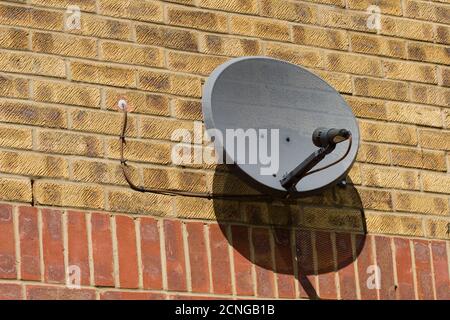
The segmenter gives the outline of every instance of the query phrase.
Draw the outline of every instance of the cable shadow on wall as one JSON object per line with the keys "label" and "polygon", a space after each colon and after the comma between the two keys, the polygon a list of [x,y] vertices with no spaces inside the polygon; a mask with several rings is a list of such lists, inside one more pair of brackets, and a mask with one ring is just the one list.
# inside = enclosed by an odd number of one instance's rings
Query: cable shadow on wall
{"label": "cable shadow on wall", "polygon": [[[249,202],[232,200],[214,200],[214,214],[222,232],[232,247],[239,260],[244,259],[255,266],[257,285],[256,296],[271,297],[273,288],[265,273],[275,271],[278,275],[278,289],[280,297],[292,296],[293,285],[289,278],[293,277],[297,281],[301,297],[312,299],[328,298],[318,296],[316,288],[316,276],[337,271],[352,263],[358,256],[364,246],[366,235],[366,224],[363,206],[359,194],[348,178],[346,186],[335,186],[318,195],[300,199],[278,201],[274,202],[266,201]],[[228,170],[222,171],[216,170],[213,181],[213,193],[221,194],[259,194]],[[251,268],[236,273],[236,282],[243,281],[244,286],[248,284]]]}

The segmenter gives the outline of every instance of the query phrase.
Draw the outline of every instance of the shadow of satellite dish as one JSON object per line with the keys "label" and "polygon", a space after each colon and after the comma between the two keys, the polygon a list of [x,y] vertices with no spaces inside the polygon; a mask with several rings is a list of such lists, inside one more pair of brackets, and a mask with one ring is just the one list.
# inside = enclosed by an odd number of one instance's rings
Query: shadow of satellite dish
{"label": "shadow of satellite dish", "polygon": [[[270,202],[251,202],[231,200],[214,200],[213,204],[215,217],[224,236],[235,251],[251,263],[272,272],[295,276],[299,284],[300,292],[310,299],[319,299],[313,284],[310,280],[310,276],[336,272],[354,262],[364,247],[367,231],[364,210],[360,197],[356,189],[348,178],[348,183],[345,187],[335,186],[318,195],[299,199]],[[259,193],[253,189],[230,172],[217,170],[213,177],[213,193]],[[236,240],[233,235],[233,228],[243,225],[248,227],[249,233],[248,237],[239,236]],[[274,262],[272,256],[277,257]]]}

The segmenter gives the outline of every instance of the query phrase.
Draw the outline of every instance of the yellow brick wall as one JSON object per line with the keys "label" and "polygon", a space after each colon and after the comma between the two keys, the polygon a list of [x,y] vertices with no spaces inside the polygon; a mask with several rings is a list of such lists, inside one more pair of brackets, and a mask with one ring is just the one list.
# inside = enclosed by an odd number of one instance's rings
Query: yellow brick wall
{"label": "yellow brick wall", "polygon": [[[0,201],[16,203],[31,203],[35,206],[207,220],[223,219],[248,223],[295,225],[307,228],[361,231],[360,210],[364,211],[368,232],[376,234],[392,234],[450,240],[450,82],[450,0],[398,0],[174,0],[162,1],[140,0],[12,0],[0,2]],[[175,142],[170,140],[172,131],[180,127],[192,130],[194,121],[202,120],[201,109],[202,83],[213,69],[234,56],[265,55],[289,61],[309,69],[325,79],[343,95],[358,118],[362,140],[357,160],[349,175],[350,191],[334,188],[321,195],[284,204],[252,203],[175,197],[135,192],[128,187],[119,166],[120,153],[118,136],[121,132],[122,116],[116,107],[119,98],[125,96],[135,109],[129,116],[125,155],[130,161],[132,178],[142,186],[198,191],[250,192],[249,188],[222,167],[196,164],[183,169],[172,164],[170,156]],[[68,5],[78,5],[81,10],[81,29],[69,30],[65,24]],[[366,8],[377,4],[381,10],[381,30],[368,29]]]}

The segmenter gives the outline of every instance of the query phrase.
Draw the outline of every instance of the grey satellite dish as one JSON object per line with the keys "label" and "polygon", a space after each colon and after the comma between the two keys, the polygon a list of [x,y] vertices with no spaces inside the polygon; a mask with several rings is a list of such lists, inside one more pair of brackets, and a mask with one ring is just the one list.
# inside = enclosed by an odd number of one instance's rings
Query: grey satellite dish
{"label": "grey satellite dish", "polygon": [[290,195],[294,197],[305,196],[316,193],[345,179],[356,157],[359,144],[359,131],[356,119],[346,102],[336,90],[319,77],[305,69],[290,63],[266,57],[241,57],[226,62],[213,71],[204,85],[202,102],[204,119],[206,128],[215,138],[214,142],[217,154],[224,153],[224,162],[234,164],[241,176],[254,187],[264,193],[280,196]]}

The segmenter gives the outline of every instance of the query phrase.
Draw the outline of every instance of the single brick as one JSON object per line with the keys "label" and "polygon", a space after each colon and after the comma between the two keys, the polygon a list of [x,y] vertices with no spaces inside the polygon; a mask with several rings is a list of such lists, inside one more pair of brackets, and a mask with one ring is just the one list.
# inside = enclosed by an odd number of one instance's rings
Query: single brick
{"label": "single brick", "polygon": [[342,230],[355,231],[362,231],[363,227],[360,213],[358,210],[352,209],[313,207],[307,207],[303,208],[304,212],[298,217],[298,225],[307,228],[314,228]]}
{"label": "single brick", "polygon": [[448,265],[448,259],[446,247],[446,243],[441,241],[431,241],[431,248],[433,260],[433,264],[435,283],[436,295],[436,299],[441,300],[450,300],[450,291],[448,290],[450,287],[450,279]]}
{"label": "single brick", "polygon": [[447,107],[450,103],[450,89],[446,88],[439,87],[420,84],[410,84],[411,92],[411,101],[415,102],[420,103],[435,105]]}
{"label": "single brick", "polygon": [[343,54],[333,52],[331,53],[325,54],[325,60],[324,64],[326,69],[332,71],[343,72],[366,75],[379,76],[382,74],[382,69],[380,60],[376,58],[371,58],[359,55],[355,55]]}
{"label": "single brick", "polygon": [[372,236],[367,235],[361,235],[357,234],[355,237],[356,248],[360,248],[357,251],[357,258],[356,258],[358,269],[357,271],[359,280],[360,294],[362,300],[373,300],[377,299],[377,292],[376,287],[372,286],[376,280],[373,266],[376,266],[376,263],[374,255],[374,250],[372,240]]}
{"label": "single brick", "polygon": [[424,240],[413,240],[413,244],[415,263],[417,290],[418,298],[421,300],[427,299],[426,300],[434,299],[433,287],[432,283],[431,260],[430,253],[429,242]]}
{"label": "single brick", "polygon": [[[253,14],[258,14],[258,4],[257,0],[230,0],[226,1],[216,0],[200,0],[199,5],[201,7],[226,11],[242,13]],[[187,0],[180,0],[185,1]]]}
{"label": "single brick", "polygon": [[174,116],[180,119],[195,120],[201,121],[203,119],[201,103],[199,101],[179,99],[176,99],[173,104],[173,106]]}
{"label": "single brick", "polygon": [[408,44],[408,55],[410,60],[416,60],[426,62],[436,63],[448,65],[450,62],[450,55],[448,51],[448,46],[434,45],[429,43],[425,44],[417,42],[412,42]]}
{"label": "single brick", "polygon": [[85,208],[102,209],[104,206],[104,197],[103,188],[96,186],[91,186],[79,184],[71,184],[38,180],[34,185],[35,199],[37,204],[58,206],[63,207],[74,207]]}
{"label": "single brick", "polygon": [[135,226],[134,220],[132,217],[117,215],[119,216],[115,216],[118,258],[118,262],[120,285],[121,288],[138,288],[139,282],[138,265]]}
{"label": "single brick", "polygon": [[13,49],[20,50],[28,50],[28,39],[29,31],[14,28],[6,27],[0,27],[0,47],[3,48]]}
{"label": "single brick", "polygon": [[440,108],[436,107],[427,106],[421,105],[415,105],[410,103],[390,102],[386,102],[386,110],[387,120],[398,122],[402,122],[427,126],[436,127],[442,127],[442,117]]}
{"label": "single brick", "polygon": [[193,97],[201,97],[201,82],[198,77],[181,75],[176,74],[150,71],[143,71],[139,73],[139,83],[138,87],[143,90],[154,91],[158,92],[169,93],[177,95]]}
{"label": "single brick", "polygon": [[0,171],[3,172],[24,175],[46,177],[68,178],[68,162],[63,158],[38,154],[21,153],[6,151],[0,151]]}
{"label": "single brick", "polygon": [[0,205],[0,278],[7,279],[17,279],[16,256],[15,243],[14,228],[13,207],[9,205]]}
{"label": "single brick", "polygon": [[[91,182],[95,183],[128,185],[123,173],[122,168],[118,162],[102,162],[96,161],[84,160],[78,159],[80,160],[73,160],[72,165],[72,179],[76,181]],[[129,167],[128,170],[129,174],[133,181],[137,181],[138,175],[136,168]]]}
{"label": "single brick", "polygon": [[163,50],[158,48],[145,46],[139,46],[127,44],[106,41],[101,44],[102,56],[105,61],[109,61],[128,64],[148,66],[161,67],[164,65],[164,61]]}
{"label": "single brick", "polygon": [[385,56],[405,59],[407,56],[406,45],[406,41],[397,39],[394,39],[371,35],[358,33],[350,33],[350,39],[352,51],[367,54]]}
{"label": "single brick", "polygon": [[338,272],[340,292],[340,298],[346,300],[353,300],[357,299],[356,278],[355,264],[354,263],[352,244],[352,235],[348,233],[336,233],[336,250],[337,256]]}
{"label": "single brick", "polygon": [[362,96],[379,98],[383,98],[391,100],[408,101],[408,87],[406,83],[395,81],[381,79],[363,78],[358,77],[354,79],[355,93],[357,95]]}
{"label": "single brick", "polygon": [[179,49],[185,51],[191,51],[195,52],[198,51],[198,35],[196,32],[165,27],[161,26],[149,25],[141,25],[137,24],[135,28],[136,28],[136,41],[141,44],[152,45],[175,49]]}
{"label": "single brick", "polygon": [[382,214],[378,214],[370,212],[366,212],[366,216],[367,230],[369,233],[388,234],[411,236],[424,237],[424,231],[422,225],[422,219],[406,216]]}
{"label": "single brick", "polygon": [[170,100],[167,96],[155,94],[137,92],[133,91],[118,91],[110,89],[106,89],[106,109],[117,111],[118,109],[118,101],[123,98],[125,98],[129,105],[133,106],[133,113],[139,113],[169,116],[169,106]]}
{"label": "single brick", "polygon": [[266,39],[286,41],[290,41],[290,31],[288,25],[284,23],[279,22],[260,19],[244,16],[232,16],[230,19],[230,33],[236,34],[256,37]]}
{"label": "single brick", "polygon": [[100,90],[97,88],[64,83],[35,80],[33,84],[34,92],[34,99],[37,101],[49,102],[56,103],[89,107],[98,108],[100,103]]}
{"label": "single brick", "polygon": [[440,171],[446,171],[445,153],[440,151],[435,151],[396,147],[391,149],[392,159],[392,163],[395,165],[424,169]]}
{"label": "single brick", "polygon": [[79,155],[83,155],[91,157],[102,156],[103,154],[103,144],[101,139],[95,136],[83,135],[65,132],[47,131],[37,131],[37,147],[39,151],[66,154]]}
{"label": "single brick", "polygon": [[260,4],[260,14],[263,16],[285,20],[313,24],[317,23],[319,14],[317,7],[312,5],[307,4],[290,2],[283,0],[262,0]]}
{"label": "single brick", "polygon": [[169,52],[167,55],[167,61],[169,70],[198,74],[203,75],[208,75],[218,66],[222,64],[227,60],[226,58],[210,56],[189,54],[190,53]]}
{"label": "single brick", "polygon": [[392,203],[391,194],[389,191],[385,191],[376,189],[357,189],[363,206],[366,209],[370,209],[387,211],[391,211],[392,207]]}
{"label": "single brick", "polygon": [[62,58],[47,56],[36,56],[29,53],[17,52],[2,52],[0,59],[0,71],[15,73],[21,73],[54,77],[61,78],[66,77],[65,62]]}
{"label": "single brick", "polygon": [[446,128],[450,128],[450,110],[443,110],[444,122],[444,127]]}
{"label": "single brick", "polygon": [[31,300],[95,300],[96,298],[95,289],[71,289],[66,287],[52,286],[26,285],[26,299]]}
{"label": "single brick", "polygon": [[249,227],[243,226],[232,225],[231,230],[233,245],[232,244],[233,250],[234,270],[236,290],[237,295],[251,296],[255,295],[252,274],[253,265],[251,261],[251,254],[249,232]]}
{"label": "single brick", "polygon": [[22,286],[18,284],[1,283],[0,286],[0,300],[19,300],[23,299],[22,290]]}
{"label": "single brick", "polygon": [[266,55],[272,57],[288,61],[292,63],[297,64],[303,66],[308,66],[316,68],[322,67],[323,63],[322,56],[319,51],[311,49],[307,49],[293,45],[289,45],[273,43],[268,43],[265,49]]}
{"label": "single brick", "polygon": [[10,25],[49,30],[62,31],[63,27],[64,16],[62,12],[50,11],[37,8],[29,8],[21,6],[7,5],[2,4],[0,7],[0,24]]}
{"label": "single brick", "polygon": [[114,286],[113,252],[110,220],[109,215],[98,213],[92,213],[90,221],[91,227],[92,250],[94,274],[94,282],[96,286]]}
{"label": "single brick", "polygon": [[[380,1],[376,4],[378,5],[383,15],[384,14],[394,15],[401,16],[402,14],[402,10],[401,1]],[[366,11],[369,6],[373,4],[374,3],[369,0],[348,0],[347,2],[350,9]]]}
{"label": "single brick", "polygon": [[26,149],[32,149],[32,133],[31,129],[26,128],[22,128],[8,127],[3,124],[0,130],[0,146],[5,147],[11,148]]}
{"label": "single brick", "polygon": [[376,32],[376,29],[369,29],[367,26],[367,13],[354,12],[347,10],[330,7],[321,7],[320,12],[320,25],[332,28],[337,28],[367,32]]}
{"label": "single brick", "polygon": [[24,124],[46,127],[65,128],[67,127],[67,117],[66,112],[63,108],[50,106],[38,106],[38,105],[26,102],[0,101],[0,121],[4,122]]}
{"label": "single brick", "polygon": [[343,8],[345,8],[346,4],[346,0],[307,0],[305,1],[317,3],[328,4]]}
{"label": "single brick", "polygon": [[448,44],[450,44],[450,27],[441,25],[437,25],[436,28],[436,39],[437,43]]}
{"label": "single brick", "polygon": [[418,19],[429,21],[433,21],[441,23],[450,24],[450,10],[447,6],[430,3],[429,4],[413,0],[409,0],[405,2],[405,16]]}
{"label": "single brick", "polygon": [[182,291],[186,291],[187,287],[186,280],[186,273],[183,238],[182,233],[182,226],[180,221],[172,220],[164,220],[163,223],[164,228],[165,248],[166,264],[167,282],[168,290]]}
{"label": "single brick", "polygon": [[353,87],[352,82],[351,75],[339,73],[324,71],[315,70],[314,73],[315,73],[333,87],[339,92],[342,93],[352,93],[353,91]]}
{"label": "single brick", "polygon": [[152,289],[161,290],[163,287],[161,258],[160,237],[160,232],[157,220],[149,217],[142,217],[140,220],[140,232],[141,240],[140,238],[141,252],[142,266],[143,288],[146,289]]}
{"label": "single brick", "polygon": [[[148,141],[140,141],[127,139],[127,142],[124,148],[124,157],[128,160],[134,160],[142,162],[147,162],[163,164],[167,164],[171,162],[171,147],[169,143],[160,143]],[[107,140],[107,151],[110,158],[120,159],[120,143],[117,138]]]}
{"label": "single brick", "polygon": [[307,26],[295,25],[292,27],[293,37],[293,42],[302,45],[306,45],[342,50],[347,50],[349,46],[347,34],[343,31]]}
{"label": "single brick", "polygon": [[425,172],[425,171],[421,173],[422,182],[424,191],[434,192],[448,194],[450,193],[450,176],[445,174],[441,174],[430,172]]}
{"label": "single brick", "polygon": [[407,62],[391,61],[384,61],[383,64],[384,73],[387,78],[401,80],[420,82],[437,84],[437,79],[436,68],[433,66]]}
{"label": "single brick", "polygon": [[190,262],[191,281],[192,291],[200,293],[209,293],[211,290],[210,279],[209,277],[210,273],[208,261],[207,247],[206,244],[204,228],[204,223],[200,222],[191,222],[186,224],[186,228],[188,239],[189,258]]}
{"label": "single brick", "polygon": [[419,176],[417,172],[412,170],[401,169],[389,167],[381,167],[369,165],[362,166],[363,181],[364,185],[380,187],[401,189],[412,190],[419,190]]}
{"label": "single brick", "polygon": [[273,271],[272,252],[270,242],[270,236],[269,229],[265,228],[252,228],[252,240],[254,251],[254,259],[256,278],[256,293],[258,297],[275,297],[275,279]]}
{"label": "single brick", "polygon": [[421,129],[419,132],[419,138],[420,136],[419,142],[420,146],[431,149],[450,151],[450,131],[438,130],[434,130]]}
{"label": "single brick", "polygon": [[99,8],[99,13],[115,17],[127,18],[128,19],[145,21],[154,22],[163,22],[163,8],[162,4],[158,3],[141,0],[100,0],[98,4]]}
{"label": "single brick", "polygon": [[81,11],[95,12],[96,10],[96,0],[61,0],[57,1],[49,0],[31,0],[31,3],[36,5],[48,7],[52,7],[65,9],[70,5],[75,5],[79,7]]}
{"label": "single brick", "polygon": [[[124,119],[123,114],[116,112],[111,112],[95,111],[80,109],[75,109],[70,111],[71,123],[71,129],[81,131],[114,135],[119,136],[122,132]],[[135,117],[128,115],[127,122],[127,127],[125,133],[127,137],[137,135],[137,126]]]}
{"label": "single brick", "polygon": [[415,295],[412,264],[411,253],[410,240],[402,238],[394,238],[394,247],[395,245],[394,253],[397,272],[398,290],[397,294],[400,299],[405,300],[411,300],[415,299]]}
{"label": "single brick", "polygon": [[42,221],[42,243],[43,247],[44,277],[45,282],[52,283],[65,283],[66,279],[66,268],[64,260],[64,245],[62,219],[62,211],[47,209],[41,209]]}
{"label": "single brick", "polygon": [[440,70],[440,72],[442,80],[442,84],[443,86],[450,87],[450,68],[441,67]]}
{"label": "single brick", "polygon": [[71,33],[101,38],[121,40],[130,40],[132,32],[131,22],[126,22],[120,21],[107,18],[96,15],[86,14],[86,13],[82,15],[82,21],[80,30],[76,29],[70,30]]}
{"label": "single brick", "polygon": [[433,25],[431,23],[416,21],[409,19],[396,18],[382,15],[381,18],[381,34],[395,37],[411,39],[419,40],[428,41],[434,37]]}
{"label": "single brick", "polygon": [[140,123],[142,134],[140,135],[144,138],[169,140],[178,141],[179,136],[176,133],[178,129],[183,130],[187,130],[193,136],[193,123],[190,121],[182,121],[174,119],[167,118],[145,117],[141,117],[141,125]]}
{"label": "single brick", "polygon": [[141,292],[121,291],[106,291],[101,293],[100,298],[102,300],[161,300],[165,299],[165,294],[161,294],[150,292]]}
{"label": "single brick", "polygon": [[449,225],[449,223],[447,219],[436,219],[436,217],[432,217],[434,218],[432,219],[425,220],[425,228],[427,237],[434,239],[446,239],[446,240],[450,239],[450,235],[448,231]]}
{"label": "single brick", "polygon": [[32,35],[32,50],[35,52],[46,53],[67,56],[86,58],[97,58],[97,43],[95,39],[63,34],[57,34],[42,32],[34,32]]}
{"label": "single brick", "polygon": [[31,184],[30,180],[26,179],[4,178],[0,178],[0,200],[9,201],[27,202],[31,202],[32,196],[31,188]]}
{"label": "single brick", "polygon": [[40,281],[41,279],[40,253],[39,242],[38,210],[34,207],[29,207],[21,206],[19,209],[19,217],[18,221],[19,225],[20,251],[21,272],[20,279],[29,280]]}
{"label": "single brick", "polygon": [[226,294],[230,295],[232,292],[230,264],[230,259],[228,249],[228,241],[226,233],[226,227],[215,224],[209,224],[209,237],[211,261],[212,286],[215,294]]}
{"label": "single brick", "polygon": [[278,295],[281,298],[295,298],[296,296],[295,288],[294,265],[294,261],[292,255],[291,234],[290,229],[277,228],[273,230],[274,239],[275,263],[275,267],[277,275],[277,279]]}
{"label": "single brick", "polygon": [[335,260],[333,252],[334,250],[330,232],[325,232],[319,231],[315,233],[315,245],[317,256],[318,280],[318,287],[320,298],[325,299],[337,299],[336,276]]}
{"label": "single brick", "polygon": [[387,113],[385,103],[381,101],[359,97],[349,96],[345,96],[345,100],[347,101],[356,117],[367,118],[383,120],[387,120]]}
{"label": "single brick", "polygon": [[122,87],[135,87],[135,70],[121,67],[113,67],[110,65],[79,62],[71,62],[71,67],[72,78],[74,81],[101,84]]}
{"label": "single brick", "polygon": [[378,122],[360,121],[361,137],[363,141],[378,142],[391,143],[409,145],[417,145],[418,138],[417,140],[416,128],[413,126],[394,124]]}
{"label": "single brick", "polygon": [[164,216],[172,211],[171,196],[135,192],[128,189],[125,190],[113,190],[108,193],[108,200],[111,211],[125,212],[143,214],[147,215],[149,214],[159,216]]}
{"label": "single brick", "polygon": [[184,7],[178,7],[170,6],[166,8],[167,12],[167,20],[168,24],[173,25],[182,26],[202,30],[219,32],[223,33],[227,32],[227,17],[225,14],[202,11]]}
{"label": "single brick", "polygon": [[258,40],[249,39],[232,37],[227,37],[219,35],[211,34],[204,34],[206,35],[201,35],[199,40],[200,44],[200,52],[208,54],[211,54],[227,56],[248,56],[257,55],[261,53],[261,46]]}
{"label": "single brick", "polygon": [[14,98],[29,98],[29,91],[28,89],[29,81],[25,79],[7,76],[0,75],[0,96]]}
{"label": "single brick", "polygon": [[387,165],[391,164],[391,155],[390,148],[385,145],[376,144],[362,143],[358,151],[357,160],[361,162],[380,164],[387,164]]}
{"label": "single brick", "polygon": [[394,275],[394,264],[392,258],[391,238],[387,237],[375,236],[376,258],[376,264],[380,269],[381,285],[379,289],[379,298],[382,300],[394,300],[396,297],[396,292],[397,286],[395,282]]}
{"label": "single brick", "polygon": [[[240,214],[238,204],[237,202],[232,202],[228,201],[224,202],[219,200],[213,204],[212,202],[207,199],[198,199],[182,197],[183,198],[175,199],[175,212],[177,213],[177,217],[181,218],[198,219],[216,220],[218,214],[221,219],[229,221],[244,221]],[[217,208],[220,208],[220,213],[218,213]]]}
{"label": "single brick", "polygon": [[[90,275],[88,245],[88,240],[86,219],[86,215],[84,212],[68,211],[67,216],[68,244],[68,264],[69,272],[72,272],[71,267],[76,266],[80,271],[80,279],[75,279],[75,284],[90,285]],[[73,273],[72,275],[69,273],[67,278],[72,279],[72,277],[77,275],[77,273]]]}

